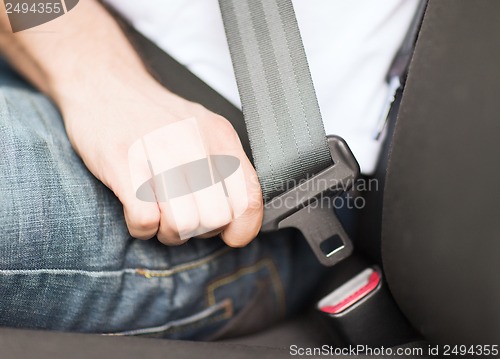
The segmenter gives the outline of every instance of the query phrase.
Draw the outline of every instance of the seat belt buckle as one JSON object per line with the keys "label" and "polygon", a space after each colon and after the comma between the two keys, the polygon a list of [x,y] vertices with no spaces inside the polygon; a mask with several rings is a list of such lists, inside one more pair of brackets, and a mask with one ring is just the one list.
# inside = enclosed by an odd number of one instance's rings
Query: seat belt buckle
{"label": "seat belt buckle", "polygon": [[334,164],[273,199],[265,204],[262,231],[274,231],[282,228],[293,227],[300,230],[310,245],[313,251],[321,263],[326,266],[332,266],[351,255],[353,248],[352,243],[339,220],[334,210],[334,199],[351,188],[359,175],[359,166],[354,156],[345,141],[337,136],[326,136],[332,158]]}
{"label": "seat belt buckle", "polygon": [[336,347],[362,346],[369,348],[393,347],[420,339],[418,335],[401,312],[391,295],[384,278],[381,269],[376,266],[366,268],[335,288],[317,303],[317,311]]}

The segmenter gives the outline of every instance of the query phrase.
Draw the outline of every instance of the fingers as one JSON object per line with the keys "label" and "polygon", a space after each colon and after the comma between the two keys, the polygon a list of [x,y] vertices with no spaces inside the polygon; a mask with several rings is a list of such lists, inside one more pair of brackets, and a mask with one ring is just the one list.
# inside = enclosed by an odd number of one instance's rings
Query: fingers
{"label": "fingers", "polygon": [[157,236],[159,241],[167,245],[180,245],[190,238],[196,235],[199,227],[199,219],[196,202],[192,193],[184,196],[167,201],[159,203],[160,213],[161,213],[160,226]]}
{"label": "fingers", "polygon": [[241,161],[241,171],[236,171],[234,175],[226,180],[226,185],[229,196],[229,200],[233,209],[234,217],[230,224],[222,230],[221,237],[225,243],[233,247],[241,247],[246,245],[256,237],[261,227],[263,214],[263,206],[261,190],[256,173],[253,167],[245,155]]}
{"label": "fingers", "polygon": [[[140,239],[149,239],[155,236],[158,230],[160,219],[160,211],[156,203],[154,185],[152,181],[147,182],[151,177],[145,152],[142,146],[135,145],[130,148],[128,158],[130,166],[130,174],[126,173],[120,173],[116,176],[119,180],[114,182],[118,187],[115,191],[123,205],[124,209],[124,214],[128,229],[132,237]],[[125,168],[126,164],[118,164],[118,168]],[[151,199],[148,201],[142,200],[138,197],[145,197]],[[142,188],[140,184],[145,184]]]}
{"label": "fingers", "polygon": [[124,201],[124,215],[130,235],[135,238],[145,240],[154,237],[157,233],[160,221],[160,213],[157,205],[152,203],[146,203],[139,201]]}
{"label": "fingers", "polygon": [[[135,190],[123,197],[125,216],[131,235],[137,238],[149,238],[155,235],[164,244],[177,245],[194,236],[209,236],[222,231],[221,236],[228,245],[235,247],[244,246],[254,239],[260,229],[263,212],[261,190],[255,171],[243,151],[233,129],[224,125],[212,128],[202,134],[195,119],[190,119],[174,123],[147,134],[131,146],[129,153],[129,160],[131,168],[131,184]],[[218,118],[217,125],[222,122]],[[216,132],[220,137],[212,135]]]}
{"label": "fingers", "polygon": [[194,119],[187,120],[179,121],[154,131],[143,137],[142,144],[145,149],[152,173],[156,179],[156,186],[155,191],[157,204],[160,211],[160,223],[157,237],[163,243],[170,245],[177,245],[197,234],[199,223],[197,204],[192,192],[189,181],[186,175],[186,165],[190,169],[193,163],[207,156]]}

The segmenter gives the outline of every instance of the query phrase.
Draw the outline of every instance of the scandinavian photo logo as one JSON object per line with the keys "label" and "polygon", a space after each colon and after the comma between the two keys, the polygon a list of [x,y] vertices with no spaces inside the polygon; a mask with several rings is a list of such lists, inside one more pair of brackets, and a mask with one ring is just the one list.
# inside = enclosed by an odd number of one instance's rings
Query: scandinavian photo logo
{"label": "scandinavian photo logo", "polygon": [[79,0],[4,0],[5,9],[13,32],[15,33],[20,31],[27,30],[51,21],[65,14],[74,8],[78,4]]}

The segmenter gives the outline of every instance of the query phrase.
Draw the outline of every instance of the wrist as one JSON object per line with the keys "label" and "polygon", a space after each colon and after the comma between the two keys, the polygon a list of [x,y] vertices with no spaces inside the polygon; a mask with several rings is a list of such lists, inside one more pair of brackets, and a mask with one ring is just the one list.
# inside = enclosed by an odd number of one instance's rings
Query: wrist
{"label": "wrist", "polygon": [[128,71],[107,71],[107,68],[97,73],[94,71],[84,71],[80,74],[76,74],[64,80],[55,81],[51,83],[50,94],[60,109],[64,117],[75,110],[84,111],[90,107],[97,109],[112,103],[127,103],[131,101],[138,103],[167,104],[170,97],[175,96],[154,80],[145,70],[139,69]]}

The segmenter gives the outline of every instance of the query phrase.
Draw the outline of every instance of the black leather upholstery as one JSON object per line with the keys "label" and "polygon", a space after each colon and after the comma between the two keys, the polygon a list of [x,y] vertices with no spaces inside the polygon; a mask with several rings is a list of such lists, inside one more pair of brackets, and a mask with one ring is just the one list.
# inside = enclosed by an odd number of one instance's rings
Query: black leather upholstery
{"label": "black leather upholstery", "polygon": [[382,252],[387,277],[395,298],[414,325],[428,339],[443,343],[499,344],[500,340],[500,192],[500,167],[498,157],[500,151],[500,0],[431,0],[429,4],[417,45],[397,122],[385,191]]}

